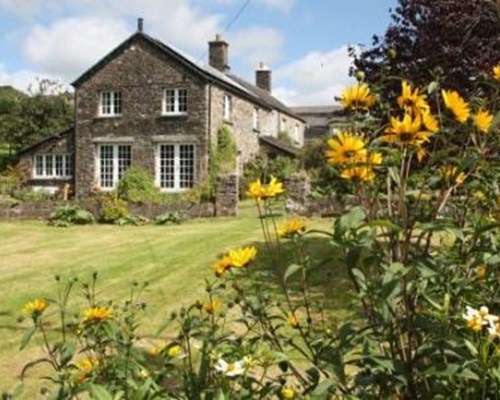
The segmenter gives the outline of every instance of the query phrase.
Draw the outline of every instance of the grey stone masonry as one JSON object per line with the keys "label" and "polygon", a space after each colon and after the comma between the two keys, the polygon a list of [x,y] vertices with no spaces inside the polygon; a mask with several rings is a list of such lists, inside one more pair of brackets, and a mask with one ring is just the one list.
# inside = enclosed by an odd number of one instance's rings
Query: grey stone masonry
{"label": "grey stone masonry", "polygon": [[239,196],[239,180],[237,174],[232,174],[230,175],[219,176],[216,181],[216,188],[215,211],[216,216],[236,216],[238,212]]}

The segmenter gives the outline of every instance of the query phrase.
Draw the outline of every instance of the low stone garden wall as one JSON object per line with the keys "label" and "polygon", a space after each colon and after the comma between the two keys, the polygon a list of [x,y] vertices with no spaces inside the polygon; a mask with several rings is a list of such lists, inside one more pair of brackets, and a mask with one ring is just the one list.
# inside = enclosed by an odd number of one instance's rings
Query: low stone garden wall
{"label": "low stone garden wall", "polygon": [[[188,217],[194,218],[224,216],[233,216],[237,215],[238,209],[238,175],[228,175],[217,178],[217,187],[214,202],[193,203],[153,204],[129,204],[129,210],[130,214],[147,218],[152,219],[161,214],[171,212],[178,212]],[[9,205],[0,205],[0,219],[48,219],[51,213],[58,207],[67,204],[72,204],[77,203],[83,208],[91,212],[97,218],[100,214],[100,205],[94,200],[88,199],[84,200],[71,202],[55,201],[33,202],[24,202],[13,206]]]}

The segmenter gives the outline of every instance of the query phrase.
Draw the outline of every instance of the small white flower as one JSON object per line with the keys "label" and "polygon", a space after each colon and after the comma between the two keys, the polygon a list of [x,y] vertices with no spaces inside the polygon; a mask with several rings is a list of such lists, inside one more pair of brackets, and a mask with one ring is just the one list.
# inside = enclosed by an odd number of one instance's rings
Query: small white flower
{"label": "small white flower", "polygon": [[233,363],[227,363],[224,359],[220,358],[215,365],[215,369],[219,372],[224,374],[228,377],[232,377],[244,374],[245,370],[243,361],[237,361]]}

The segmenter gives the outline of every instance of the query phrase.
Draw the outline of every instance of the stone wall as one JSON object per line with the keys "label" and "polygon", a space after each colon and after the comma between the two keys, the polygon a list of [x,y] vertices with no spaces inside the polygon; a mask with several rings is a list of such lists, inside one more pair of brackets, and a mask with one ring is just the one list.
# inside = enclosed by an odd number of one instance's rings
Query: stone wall
{"label": "stone wall", "polygon": [[316,198],[311,198],[311,185],[309,177],[305,175],[296,175],[284,181],[284,185],[286,189],[286,210],[290,213],[303,216],[318,216],[323,217],[336,216],[342,214],[344,210],[344,204],[338,201],[334,193],[333,195]]}
{"label": "stone wall", "polygon": [[236,216],[238,212],[239,196],[239,178],[237,174],[232,174],[218,177],[216,186],[215,213],[216,216]]}

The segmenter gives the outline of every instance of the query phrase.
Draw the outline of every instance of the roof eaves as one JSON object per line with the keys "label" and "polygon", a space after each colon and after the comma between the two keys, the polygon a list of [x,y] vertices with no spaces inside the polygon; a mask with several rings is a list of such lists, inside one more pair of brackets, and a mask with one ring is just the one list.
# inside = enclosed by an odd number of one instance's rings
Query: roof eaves
{"label": "roof eaves", "polygon": [[61,139],[67,135],[69,135],[73,130],[74,132],[74,126],[70,126],[70,127],[58,133],[43,139],[19,151],[19,155],[22,155],[27,153],[41,146],[54,140],[58,140]]}

